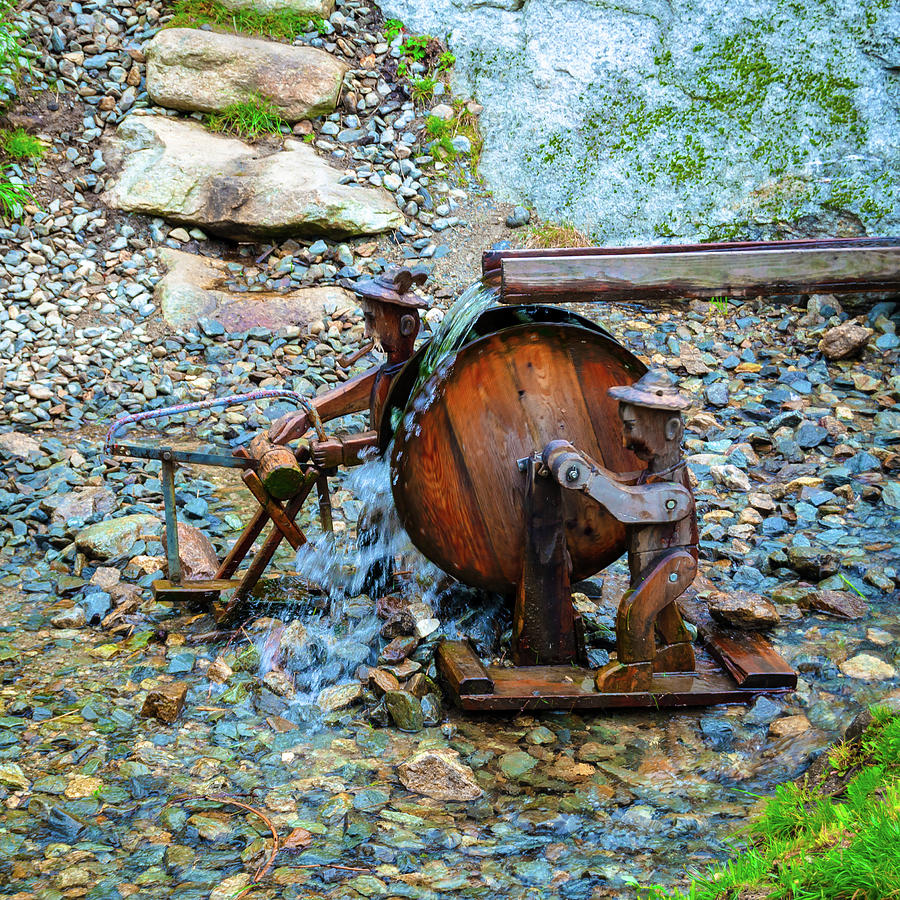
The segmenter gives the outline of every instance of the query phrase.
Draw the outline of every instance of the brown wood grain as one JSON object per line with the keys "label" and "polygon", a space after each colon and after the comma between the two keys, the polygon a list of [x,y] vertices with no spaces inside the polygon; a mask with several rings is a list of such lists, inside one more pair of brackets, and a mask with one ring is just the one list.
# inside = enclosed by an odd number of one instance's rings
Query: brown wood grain
{"label": "brown wood grain", "polygon": [[678,601],[684,618],[695,626],[706,647],[732,675],[741,688],[777,688],[794,689],[797,683],[797,674],[769,642],[760,633],[727,629],[715,622],[710,615],[704,601],[696,597],[683,597]]}
{"label": "brown wood grain", "polygon": [[[455,690],[450,678],[442,678],[455,702],[465,710],[487,712],[564,709],[645,708],[653,709],[753,702],[764,691],[757,689],[740,689],[730,675],[719,667],[708,655],[700,652],[697,658],[697,675],[654,675],[649,690],[626,693],[600,693],[594,687],[595,670],[576,666],[486,667],[486,674],[494,686],[489,692],[479,693]],[[452,655],[458,642],[444,642],[445,654]],[[784,689],[774,689],[764,693],[783,693]],[[439,671],[443,677],[446,672],[441,664]]]}
{"label": "brown wood grain", "polygon": [[686,252],[741,252],[751,250],[767,249],[816,247],[824,249],[841,247],[858,248],[900,245],[900,237],[861,237],[857,238],[822,238],[781,241],[743,241],[691,244],[648,245],[624,247],[540,248],[527,248],[496,251],[487,251],[482,254],[482,272],[488,284],[499,284],[503,260],[525,258],[556,258],[572,256],[599,256],[647,254],[664,254]]}
{"label": "brown wood grain", "polygon": [[501,300],[508,303],[520,302],[524,297],[543,300],[582,301],[587,296],[606,299],[675,296],[755,296],[761,294],[794,293],[816,290],[891,290],[900,288],[900,245],[887,246],[848,246],[824,248],[814,246],[747,249],[732,253],[710,250],[695,250],[671,253],[640,253],[574,256],[505,258],[501,262]]}
{"label": "brown wood grain", "polygon": [[468,643],[464,641],[445,641],[439,645],[437,652],[437,663],[444,678],[449,684],[454,694],[481,694],[493,691],[493,683],[480,659]]}
{"label": "brown wood grain", "polygon": [[[549,441],[564,437],[602,457],[613,471],[639,470],[643,464],[622,445],[619,432],[599,428],[605,443],[598,445],[598,422],[615,413],[617,403],[606,395],[607,385],[631,383],[645,370],[639,360],[606,335],[573,325],[522,325],[477,339],[462,349],[431,403],[398,429],[392,461],[396,480],[392,490],[400,518],[417,547],[440,567],[466,583],[513,596],[522,571],[524,538],[524,479],[516,460],[541,451]],[[624,528],[599,506],[574,492],[566,492],[564,511],[574,580],[589,576],[616,559],[624,551]],[[585,380],[576,369],[574,360],[584,361],[587,372],[604,372],[603,379]]]}

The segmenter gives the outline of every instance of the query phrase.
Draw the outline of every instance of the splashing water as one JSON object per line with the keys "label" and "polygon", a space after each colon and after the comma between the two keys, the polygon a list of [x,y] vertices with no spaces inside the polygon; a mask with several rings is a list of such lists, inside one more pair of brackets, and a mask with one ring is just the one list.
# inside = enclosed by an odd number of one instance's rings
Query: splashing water
{"label": "splashing water", "polygon": [[[375,613],[375,600],[391,591],[433,609],[443,624],[438,634],[454,638],[470,634],[487,653],[495,644],[505,616],[498,614],[503,602],[498,599],[488,600],[457,584],[416,550],[400,521],[391,493],[391,445],[381,456],[376,455],[347,475],[343,486],[365,504],[357,526],[357,541],[346,531],[337,535],[324,534],[299,549],[294,566],[302,578],[321,587],[328,597],[327,612],[296,605],[297,617],[280,632],[263,635],[257,641],[264,672],[279,663],[293,680],[296,689],[295,704],[303,707],[314,703],[323,688],[354,680],[357,667],[376,663],[382,623]],[[448,312],[423,355],[416,385],[411,394],[410,408],[413,415],[433,401],[438,380],[431,377],[448,371],[479,316],[495,302],[496,291],[476,284],[467,289]]]}
{"label": "splashing water", "polygon": [[[467,288],[454,303],[443,318],[423,354],[417,378],[410,397],[418,408],[422,401],[421,390],[434,374],[446,371],[452,364],[456,353],[465,342],[474,324],[483,312],[495,304],[499,294],[498,289],[485,287],[481,282],[476,282]],[[403,414],[401,410],[393,410],[391,423],[394,430],[399,426]]]}

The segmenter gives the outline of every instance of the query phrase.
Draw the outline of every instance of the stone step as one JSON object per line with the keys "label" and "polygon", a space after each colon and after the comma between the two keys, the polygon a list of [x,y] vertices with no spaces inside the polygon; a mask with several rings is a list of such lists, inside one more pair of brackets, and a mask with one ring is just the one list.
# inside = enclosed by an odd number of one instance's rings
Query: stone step
{"label": "stone step", "polygon": [[236,240],[253,240],[258,238],[320,236],[349,237],[386,232],[401,226],[405,220],[388,191],[339,182],[342,173],[319,158],[311,147],[291,138],[281,146],[252,146],[236,138],[212,134],[199,123],[152,115],[133,115],[124,120],[104,149],[104,157],[117,177],[103,198],[109,205],[120,210],[159,216],[176,223],[199,227],[209,233]]}
{"label": "stone step", "polygon": [[256,100],[260,95],[269,100],[286,121],[294,122],[332,112],[337,104],[343,79],[349,67],[325,51],[306,46],[297,46],[241,35],[186,28],[162,29],[145,47],[147,66],[146,80],[148,93],[153,102],[164,107],[187,111],[220,112],[233,103]]}
{"label": "stone step", "polygon": [[227,265],[223,261],[163,247],[158,254],[167,271],[155,287],[155,298],[167,323],[176,330],[194,329],[203,320],[209,319],[221,324],[226,333],[240,333],[258,327],[270,330],[273,335],[291,325],[305,330],[309,322],[324,318],[326,310],[351,306],[357,302],[350,293],[335,285],[302,288],[285,293],[271,291],[251,292],[236,292],[223,289],[222,285],[228,275]]}

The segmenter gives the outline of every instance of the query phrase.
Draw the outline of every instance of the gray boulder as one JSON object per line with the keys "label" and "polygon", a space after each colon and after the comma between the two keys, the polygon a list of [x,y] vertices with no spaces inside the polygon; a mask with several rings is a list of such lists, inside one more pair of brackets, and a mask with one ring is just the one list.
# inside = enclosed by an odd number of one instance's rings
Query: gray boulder
{"label": "gray boulder", "polygon": [[239,35],[186,28],[162,29],[145,48],[147,64],[147,90],[154,103],[169,108],[189,111],[218,112],[237,102],[255,100],[259,95],[270,101],[285,120],[292,122],[332,112],[338,100],[342,82],[348,68],[344,63],[324,51],[305,46],[296,46]]}
{"label": "gray boulder", "polygon": [[381,10],[419,33],[446,34],[457,59],[454,74],[456,92],[474,95],[484,108],[480,121],[485,143],[479,167],[497,198],[534,207],[541,217],[573,223],[606,244],[667,240],[895,232],[900,224],[900,109],[892,93],[900,57],[900,8],[894,3],[757,0],[751,4],[712,0],[646,0],[642,3],[480,0],[382,0]]}
{"label": "gray boulder", "polygon": [[398,228],[405,220],[387,191],[340,183],[341,172],[320,159],[312,148],[299,141],[286,140],[281,147],[252,146],[235,138],[211,134],[201,124],[149,115],[128,117],[118,128],[115,138],[107,144],[104,155],[118,172],[114,183],[104,196],[109,205],[120,210],[160,216],[179,224],[198,226],[211,233],[238,240],[311,235],[350,236],[380,233]]}
{"label": "gray boulder", "polygon": [[285,293],[271,291],[249,292],[230,292],[219,287],[227,275],[227,265],[220,260],[166,248],[160,251],[159,256],[168,273],[157,282],[154,295],[168,324],[176,329],[193,329],[201,319],[212,319],[222,324],[225,332],[244,332],[256,327],[266,328],[274,334],[289,326],[305,327],[310,322],[323,317],[327,305],[333,303],[339,308],[356,302],[349,293],[334,285],[298,289]]}

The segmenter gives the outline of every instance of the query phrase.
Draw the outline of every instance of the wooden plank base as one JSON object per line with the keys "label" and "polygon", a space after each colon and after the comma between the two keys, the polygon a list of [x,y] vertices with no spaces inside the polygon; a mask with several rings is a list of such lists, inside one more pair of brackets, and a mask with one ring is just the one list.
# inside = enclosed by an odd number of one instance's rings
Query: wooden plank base
{"label": "wooden plank base", "polygon": [[[195,602],[213,602],[218,601],[222,592],[238,587],[243,582],[241,578],[186,581],[179,584],[166,579],[159,579],[153,582],[151,586],[154,598],[159,601],[177,602],[188,600]],[[275,574],[272,578],[280,577]]]}
{"label": "wooden plank base", "polygon": [[733,677],[739,687],[766,690],[772,688],[795,689],[797,682],[797,674],[768,641],[758,632],[730,629],[717,623],[711,616],[705,603],[698,598],[685,595],[678,602],[685,619],[694,625],[708,650]]}
{"label": "wooden plank base", "polygon": [[494,690],[483,693],[473,693],[467,681],[459,681],[455,673],[472,670],[477,657],[467,643],[444,641],[438,660],[440,677],[458,706],[467,711],[581,710],[623,708],[675,708],[751,702],[762,693],[785,693],[788,688],[740,688],[730,674],[719,666],[709,654],[698,647],[696,674],[662,674],[654,676],[650,691],[626,693],[600,693],[594,686],[595,670],[574,666],[487,667],[486,672]]}

